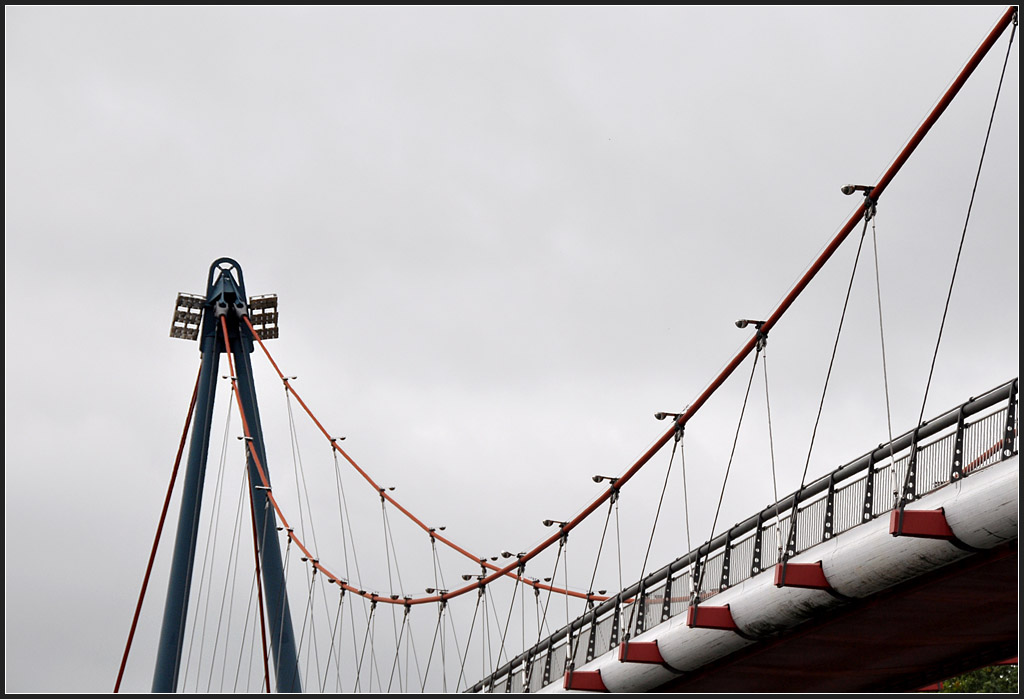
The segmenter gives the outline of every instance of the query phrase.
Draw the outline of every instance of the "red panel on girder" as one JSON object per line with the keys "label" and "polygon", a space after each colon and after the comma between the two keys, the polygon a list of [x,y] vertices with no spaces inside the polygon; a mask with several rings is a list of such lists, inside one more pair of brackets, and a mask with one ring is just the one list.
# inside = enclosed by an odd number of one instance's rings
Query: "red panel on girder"
{"label": "red panel on girder", "polygon": [[[895,536],[941,539],[954,539],[955,535],[949,526],[943,510],[905,510],[901,513],[896,508],[891,512],[889,533]],[[902,529],[899,525],[902,516]]]}
{"label": "red panel on girder", "polygon": [[623,642],[619,647],[618,658],[620,662],[625,662],[659,664],[663,664],[664,660],[659,650],[657,640],[644,642],[640,641],[631,641]]}
{"label": "red panel on girder", "polygon": [[790,587],[827,590],[832,589],[823,571],[822,561],[812,563],[796,563],[776,564],[774,584],[780,587]]}
{"label": "red panel on girder", "polygon": [[729,606],[702,606],[690,606],[687,615],[687,625],[693,628],[703,628],[727,630],[739,630],[733,619]]}
{"label": "red panel on girder", "polygon": [[602,679],[600,670],[587,671],[583,670],[568,671],[564,677],[563,688],[569,690],[604,692],[608,691]]}

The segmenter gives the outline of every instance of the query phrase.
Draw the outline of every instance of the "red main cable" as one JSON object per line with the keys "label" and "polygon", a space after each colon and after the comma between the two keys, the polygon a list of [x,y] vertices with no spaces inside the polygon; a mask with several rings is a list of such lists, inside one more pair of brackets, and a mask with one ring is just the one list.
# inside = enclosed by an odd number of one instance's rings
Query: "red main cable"
{"label": "red main cable", "polygon": [[266,693],[271,693],[265,619],[265,614],[262,591],[260,555],[253,497],[253,488],[249,487],[249,496],[255,559],[256,585],[257,589],[263,661],[265,674],[265,683]]}
{"label": "red main cable", "polygon": [[[428,526],[403,506],[375,482],[370,475],[363,470],[345,450],[341,448],[290,383],[275,361],[248,317],[243,316],[247,326],[285,386],[304,411],[330,443],[333,450],[340,454],[382,498],[386,500],[430,536],[469,559],[493,571],[498,571],[502,569],[466,550]],[[519,579],[524,583],[535,588],[583,599],[602,601],[609,599],[605,596],[585,593],[565,589],[524,578],[512,572],[505,572],[506,576]]]}
{"label": "red main cable", "polygon": [[197,373],[196,381],[174,464],[148,563],[124,652],[115,684],[114,693],[118,693],[122,679],[143,603],[166,517],[185,445],[198,393],[200,373]]}
{"label": "red main cable", "polygon": [[[409,598],[393,600],[353,588],[323,567],[289,529],[288,535],[320,571],[346,589],[371,599],[387,603],[410,605],[450,599],[487,585],[500,577],[508,575],[552,545],[577,526],[624,485],[662,448],[672,439],[678,427],[686,424],[729,377],[756,346],[759,336],[754,335],[719,374],[677,419],[674,425],[639,458],[612,486],[554,534],[511,564],[501,568],[489,564],[433,532],[433,536],[450,547],[495,571],[477,582],[441,595],[424,598]],[[871,198],[877,200],[959,91],[1001,34],[1016,18],[1017,8],[1011,5],[1007,10],[872,190]],[[863,203],[856,211],[760,328],[760,334],[765,334],[775,325],[845,240],[866,212]],[[333,440],[331,445],[347,459],[380,494],[428,532],[427,527],[381,490]],[[257,456],[252,453],[264,486],[269,485]],[[270,490],[268,496],[285,525],[286,521]],[[245,320],[269,359],[269,354],[246,316]],[[289,389],[305,407],[271,358],[271,362]],[[562,591],[577,597],[587,597],[587,594]],[[330,439],[329,435],[320,423],[313,418],[319,428]],[[227,343],[226,322],[222,319],[222,325]]]}

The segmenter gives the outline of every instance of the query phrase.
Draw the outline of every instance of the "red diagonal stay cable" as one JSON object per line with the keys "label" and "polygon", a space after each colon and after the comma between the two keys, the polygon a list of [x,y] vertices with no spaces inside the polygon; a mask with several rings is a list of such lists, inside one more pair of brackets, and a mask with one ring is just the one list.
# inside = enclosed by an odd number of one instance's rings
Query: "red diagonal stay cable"
{"label": "red diagonal stay cable", "polygon": [[185,445],[190,424],[197,398],[201,369],[197,376],[187,415],[164,502],[136,608],[134,614],[124,652],[115,684],[114,693],[118,693],[124,672],[143,603],[166,517]]}

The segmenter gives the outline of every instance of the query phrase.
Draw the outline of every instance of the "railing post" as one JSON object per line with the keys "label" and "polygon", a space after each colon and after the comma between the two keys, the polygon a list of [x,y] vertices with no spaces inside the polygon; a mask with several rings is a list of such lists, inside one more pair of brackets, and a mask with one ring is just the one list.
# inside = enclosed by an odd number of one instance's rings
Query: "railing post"
{"label": "railing post", "polygon": [[639,636],[645,629],[645,622],[646,590],[645,581],[641,579],[638,591],[634,604],[634,609],[638,609],[635,628],[630,630],[630,637]]}
{"label": "railing post", "polygon": [[1011,385],[1009,391],[1007,411],[1007,421],[1003,439],[1002,458],[1004,459],[1012,456],[1016,430],[1016,403],[1015,396],[1017,392],[1017,385],[1018,381],[1014,380]]}
{"label": "railing post", "polygon": [[673,580],[670,571],[666,578],[665,592],[663,602],[661,620],[663,622],[669,619],[671,615],[672,587]]}
{"label": "railing post", "polygon": [[758,512],[753,543],[752,561],[750,575],[752,577],[761,571],[762,555],[763,516],[762,512]]}
{"label": "railing post", "polygon": [[731,545],[732,529],[729,529],[726,534],[723,551],[723,555],[722,570],[720,578],[719,591],[723,591],[728,588],[730,579],[729,570],[731,554]]}
{"label": "railing post", "polygon": [[[874,479],[875,471],[873,457],[869,458],[866,474],[864,498],[862,508],[862,521],[868,521],[872,519],[873,515],[873,501]],[[894,460],[893,466],[896,465]]]}
{"label": "railing post", "polygon": [[835,484],[835,471],[829,476],[827,497],[822,536],[823,540],[829,540],[834,532],[834,506]]}
{"label": "railing post", "polygon": [[791,524],[787,539],[787,543],[785,553],[785,559],[794,556],[797,552],[797,534],[799,519],[799,496],[801,491],[799,489],[794,496],[793,510],[791,520]]}
{"label": "railing post", "polygon": [[914,429],[914,434],[911,442],[907,473],[906,473],[900,505],[901,510],[908,502],[913,501],[916,497],[916,471],[918,452],[918,428]]}
{"label": "railing post", "polygon": [[591,623],[586,656],[586,662],[592,661],[596,655],[596,631],[597,627],[596,620],[596,615]]}
{"label": "railing post", "polygon": [[700,547],[698,547],[691,574],[691,593],[690,606],[696,606],[700,603],[701,593],[700,588],[702,584],[701,575],[700,552]]}
{"label": "railing post", "polygon": [[533,657],[532,649],[527,649],[526,654],[524,676],[524,682],[523,693],[530,693],[530,688],[533,671]]}
{"label": "railing post", "polygon": [[964,405],[961,405],[957,417],[957,425],[954,444],[954,452],[950,476],[950,482],[955,482],[964,476],[963,463],[963,456],[965,425],[965,414]]}
{"label": "railing post", "polygon": [[622,593],[620,592],[616,597],[611,633],[610,638],[609,650],[615,648],[619,643],[620,630]]}

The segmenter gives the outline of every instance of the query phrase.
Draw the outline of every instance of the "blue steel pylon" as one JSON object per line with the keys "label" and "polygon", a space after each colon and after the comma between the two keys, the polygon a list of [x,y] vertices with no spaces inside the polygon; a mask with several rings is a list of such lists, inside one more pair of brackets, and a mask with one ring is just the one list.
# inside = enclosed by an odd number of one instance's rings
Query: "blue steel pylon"
{"label": "blue steel pylon", "polygon": [[253,452],[263,467],[269,484],[269,473],[249,354],[253,351],[253,337],[243,319],[249,314],[242,271],[238,263],[229,258],[220,258],[211,264],[199,338],[202,359],[196,404],[181,506],[153,685],[153,692],[174,692],[177,687],[199,523],[200,512],[220,354],[226,351],[221,328],[221,318],[225,319],[236,372],[236,386],[249,432],[247,465],[257,533],[277,690],[281,692],[301,692],[297,653],[285,585],[285,579],[274,511],[266,490],[262,488]]}

